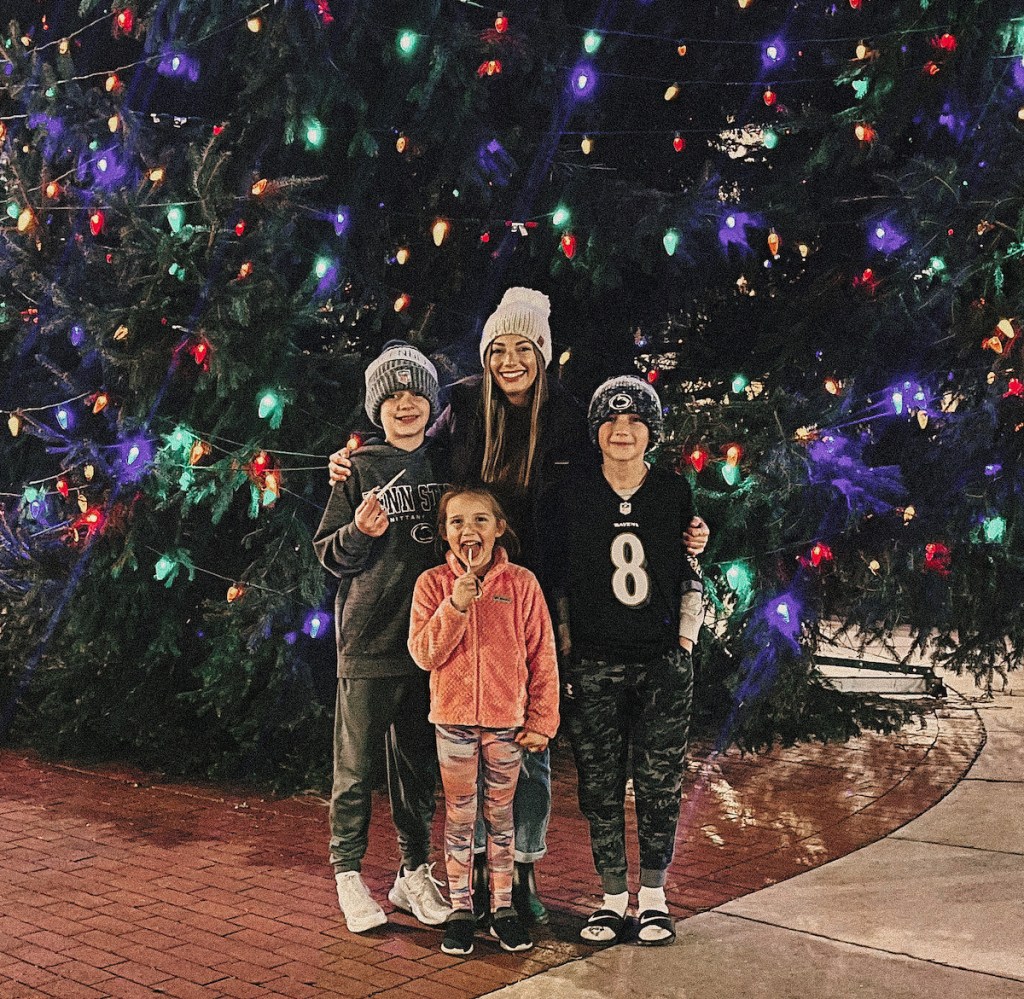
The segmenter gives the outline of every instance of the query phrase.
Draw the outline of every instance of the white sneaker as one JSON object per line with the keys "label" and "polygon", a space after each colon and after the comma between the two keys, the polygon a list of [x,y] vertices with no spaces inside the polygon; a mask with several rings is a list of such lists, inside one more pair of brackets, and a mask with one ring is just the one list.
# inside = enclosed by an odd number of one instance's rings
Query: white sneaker
{"label": "white sneaker", "polygon": [[369,893],[358,871],[338,872],[335,876],[339,904],[346,921],[347,928],[353,933],[360,933],[387,923],[387,918],[385,912]]}
{"label": "white sneaker", "polygon": [[401,868],[396,876],[395,883],[388,895],[389,900],[399,909],[413,914],[417,920],[426,925],[437,926],[445,923],[452,910],[439,891],[439,883],[432,876],[433,865],[424,863],[414,871],[404,874]]}

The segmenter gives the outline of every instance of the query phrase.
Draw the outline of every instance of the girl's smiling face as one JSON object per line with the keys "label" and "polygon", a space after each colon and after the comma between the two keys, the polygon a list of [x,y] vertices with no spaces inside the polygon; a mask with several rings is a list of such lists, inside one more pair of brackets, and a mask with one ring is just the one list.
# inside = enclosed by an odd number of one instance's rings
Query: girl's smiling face
{"label": "girl's smiling face", "polygon": [[497,518],[489,497],[473,493],[461,493],[449,499],[445,514],[445,539],[457,557],[479,575],[490,565],[496,540],[505,533],[505,522]]}
{"label": "girl's smiling face", "polygon": [[538,367],[537,352],[532,342],[527,338],[512,334],[504,334],[495,338],[489,349],[488,358],[489,370],[496,383],[513,406],[525,406],[529,399],[529,393],[537,379]]}

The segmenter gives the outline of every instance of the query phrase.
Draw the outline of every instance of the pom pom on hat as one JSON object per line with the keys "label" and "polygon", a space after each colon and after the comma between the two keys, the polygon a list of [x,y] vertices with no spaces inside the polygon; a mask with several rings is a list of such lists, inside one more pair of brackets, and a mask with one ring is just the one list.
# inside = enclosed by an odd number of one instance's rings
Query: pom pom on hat
{"label": "pom pom on hat", "polygon": [[380,354],[365,370],[366,397],[365,410],[371,421],[377,426],[382,426],[380,418],[381,405],[387,396],[398,391],[407,390],[426,398],[430,404],[430,415],[428,422],[437,415],[439,387],[435,365],[420,351],[403,340],[391,340],[385,344]]}
{"label": "pom pom on hat", "polygon": [[598,430],[601,424],[621,413],[634,413],[648,426],[650,437],[649,447],[653,447],[660,441],[663,431],[663,416],[660,398],[650,384],[637,376],[625,375],[611,378],[598,386],[591,399],[588,410],[588,422],[591,438],[596,446],[598,442]]}
{"label": "pom pom on hat", "polygon": [[552,347],[549,321],[550,311],[550,300],[546,294],[533,289],[522,287],[513,287],[506,290],[497,308],[488,318],[484,324],[480,346],[481,363],[486,366],[487,350],[496,337],[508,334],[524,337],[532,342],[543,357],[546,368],[552,360]]}

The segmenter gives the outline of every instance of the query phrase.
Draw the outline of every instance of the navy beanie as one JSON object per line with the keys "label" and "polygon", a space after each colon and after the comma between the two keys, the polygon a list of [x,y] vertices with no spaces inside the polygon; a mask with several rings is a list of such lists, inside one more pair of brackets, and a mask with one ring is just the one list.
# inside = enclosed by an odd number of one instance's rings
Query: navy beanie
{"label": "navy beanie", "polygon": [[634,375],[624,375],[611,378],[600,385],[593,394],[588,408],[588,424],[592,441],[596,445],[598,441],[598,429],[602,423],[621,413],[634,413],[648,426],[651,448],[661,440],[663,432],[663,418],[661,402],[655,390],[644,380]]}

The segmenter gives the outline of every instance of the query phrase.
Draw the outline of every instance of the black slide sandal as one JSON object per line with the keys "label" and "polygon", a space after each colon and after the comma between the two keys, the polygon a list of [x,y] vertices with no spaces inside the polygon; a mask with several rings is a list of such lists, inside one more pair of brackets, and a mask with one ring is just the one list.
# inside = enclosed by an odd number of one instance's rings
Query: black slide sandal
{"label": "black slide sandal", "polygon": [[612,931],[613,936],[605,939],[595,939],[584,935],[581,930],[580,938],[583,942],[594,945],[614,944],[620,941],[624,926],[625,917],[610,909],[599,909],[592,913],[583,929],[594,928],[606,929]]}
{"label": "black slide sandal", "polygon": [[[639,925],[637,944],[644,946],[661,946],[670,944],[676,939],[675,924],[669,913],[657,910],[645,910],[639,917]],[[645,939],[639,935],[647,927],[654,927],[667,931],[668,935],[657,939]]]}

